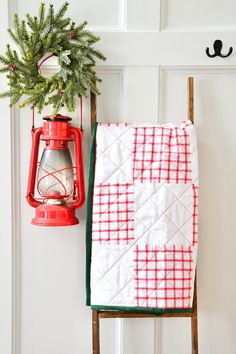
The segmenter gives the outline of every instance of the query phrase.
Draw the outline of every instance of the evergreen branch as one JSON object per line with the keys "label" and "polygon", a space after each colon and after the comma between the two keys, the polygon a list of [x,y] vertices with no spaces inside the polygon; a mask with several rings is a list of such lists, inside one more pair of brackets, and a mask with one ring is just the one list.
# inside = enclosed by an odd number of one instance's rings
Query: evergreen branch
{"label": "evergreen branch", "polygon": [[15,34],[13,33],[12,29],[8,28],[7,30],[12,40],[18,45],[19,45],[19,40]]}
{"label": "evergreen branch", "polygon": [[[11,38],[18,47],[20,53],[13,49],[8,44],[5,55],[0,55],[0,63],[3,65],[0,69],[0,73],[7,73],[8,84],[10,89],[0,95],[0,97],[5,97],[10,96],[10,104],[11,106],[20,101],[23,95],[24,99],[19,104],[20,109],[28,105],[35,106],[40,113],[44,106],[49,104],[53,106],[52,113],[53,118],[58,113],[61,107],[65,106],[70,111],[74,111],[76,107],[76,102],[77,96],[86,96],[88,88],[97,95],[99,91],[95,84],[95,81],[101,81],[97,76],[94,68],[96,63],[96,59],[105,60],[104,55],[92,46],[101,39],[86,29],[87,20],[78,25],[69,18],[64,17],[69,4],[66,1],[55,14],[53,4],[50,5],[46,14],[44,2],[40,4],[38,15],[33,17],[27,13],[24,20],[20,21],[17,13],[14,17],[14,25],[13,29],[7,29]],[[57,55],[60,68],[59,72],[48,78],[43,77],[38,71],[37,65],[39,60],[47,53],[52,53]]]}
{"label": "evergreen branch", "polygon": [[9,59],[10,63],[13,59],[13,55],[9,44],[7,44],[6,57]]}
{"label": "evergreen branch", "polygon": [[10,91],[6,91],[2,93],[0,93],[0,98],[10,97],[12,94],[12,92]]}
{"label": "evergreen branch", "polygon": [[45,14],[45,3],[41,3],[39,9],[39,26],[40,30],[42,30],[44,26]]}
{"label": "evergreen branch", "polygon": [[3,68],[5,67],[1,68],[0,69],[0,73],[4,73],[9,71],[8,67]]}
{"label": "evergreen branch", "polygon": [[10,97],[10,107],[12,107],[14,105],[21,99],[22,95],[19,91],[18,93],[17,93]]}
{"label": "evergreen branch", "polygon": [[54,19],[54,8],[52,4],[50,4],[50,5],[47,18],[48,20],[49,26],[49,30],[51,30],[51,26],[53,25]]}
{"label": "evergreen branch", "polygon": [[66,1],[61,7],[56,14],[54,18],[54,23],[56,24],[58,20],[62,18],[67,10],[69,5],[68,1],[67,3]]}
{"label": "evergreen branch", "polygon": [[28,22],[27,23],[31,30],[34,31],[35,31],[35,23],[33,18],[27,13],[26,16],[26,18]]}
{"label": "evergreen branch", "polygon": [[17,14],[15,14],[13,19],[13,23],[16,33],[16,34],[19,39],[20,35],[19,37],[20,29],[20,23],[19,18]]}
{"label": "evergreen branch", "polygon": [[6,65],[10,64],[9,63],[9,59],[5,58],[4,56],[0,55],[0,62]]}
{"label": "evergreen branch", "polygon": [[21,30],[20,28],[22,38],[27,41],[29,38],[29,36],[26,28],[26,24],[24,20],[22,20],[21,25]]}
{"label": "evergreen branch", "polygon": [[82,30],[83,32],[83,30],[88,23],[87,21],[83,21],[82,23],[74,28],[74,30],[76,33],[80,33]]}

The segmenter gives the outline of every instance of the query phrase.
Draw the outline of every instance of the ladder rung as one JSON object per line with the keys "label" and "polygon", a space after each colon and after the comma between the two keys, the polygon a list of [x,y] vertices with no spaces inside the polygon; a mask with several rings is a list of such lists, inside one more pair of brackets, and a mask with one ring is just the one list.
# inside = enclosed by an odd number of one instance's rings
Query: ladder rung
{"label": "ladder rung", "polygon": [[132,312],[118,311],[98,311],[98,313],[97,313],[99,318],[147,318],[166,317],[191,317],[193,316],[193,312],[171,312],[153,314],[153,313]]}

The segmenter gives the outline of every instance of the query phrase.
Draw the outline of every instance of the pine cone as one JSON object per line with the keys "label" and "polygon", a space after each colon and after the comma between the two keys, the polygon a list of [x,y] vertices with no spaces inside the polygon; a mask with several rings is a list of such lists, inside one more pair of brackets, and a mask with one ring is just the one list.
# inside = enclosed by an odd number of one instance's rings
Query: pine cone
{"label": "pine cone", "polygon": [[14,63],[10,63],[8,66],[8,70],[12,72],[13,71],[15,71],[13,70],[17,67],[16,66]]}
{"label": "pine cone", "polygon": [[72,31],[70,33],[69,31],[67,35],[68,39],[68,40],[72,40],[76,38],[76,32]]}
{"label": "pine cone", "polygon": [[61,97],[63,94],[64,92],[60,87],[57,91],[57,95]]}

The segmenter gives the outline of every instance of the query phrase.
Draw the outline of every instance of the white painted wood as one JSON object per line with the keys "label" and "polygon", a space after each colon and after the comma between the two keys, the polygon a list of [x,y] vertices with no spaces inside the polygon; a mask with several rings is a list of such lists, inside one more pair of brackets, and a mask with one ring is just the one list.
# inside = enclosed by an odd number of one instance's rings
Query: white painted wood
{"label": "white painted wood", "polygon": [[154,353],[155,347],[154,334],[155,336],[154,329],[154,320],[150,319],[124,319],[124,353],[131,354],[140,353]]}
{"label": "white painted wood", "polygon": [[[11,116],[9,106],[8,108],[9,100],[5,99],[0,101],[1,121],[0,157],[0,193],[1,197],[0,212],[0,222],[1,226],[0,237],[0,334],[0,352],[6,354],[11,354],[12,350],[12,267],[12,215],[13,211],[12,204],[12,161],[11,154],[12,150],[11,143]],[[8,26],[8,6],[7,2],[4,2],[1,7],[0,18],[0,51],[2,52],[4,48],[4,42],[8,39],[5,30],[6,26]],[[1,81],[1,89],[3,90],[7,88],[6,81],[2,76]]]}
{"label": "white painted wood", "polygon": [[[104,31],[105,30],[113,31],[114,30],[120,30],[124,28],[124,13],[125,9],[124,2],[126,0],[102,0],[98,1],[88,0],[85,1],[81,0],[76,1],[70,1],[70,5],[66,14],[71,17],[75,21],[81,22],[86,19],[89,23],[89,28],[93,30],[99,29]],[[37,0],[32,2],[27,2],[24,0],[18,0],[17,3],[18,12],[21,17],[23,17],[25,13],[37,14],[38,8],[41,1]],[[64,2],[63,0],[54,0],[53,3],[55,8],[59,8]],[[51,2],[50,0],[45,0],[44,2],[47,7]]]}
{"label": "white painted wood", "polygon": [[[236,226],[234,201],[236,193],[235,181],[236,169],[235,116],[234,118],[236,81],[236,67],[224,69],[220,68],[213,69],[205,67],[205,68],[164,68],[161,75],[162,99],[162,115],[163,121],[171,121],[175,122],[186,116],[185,102],[186,77],[191,74],[195,76],[195,123],[198,134],[200,182],[200,193],[199,197],[200,215],[199,255],[198,262],[199,340],[199,352],[204,353],[213,352],[217,354],[224,352],[234,354],[236,346],[232,332],[236,325],[236,307],[235,302],[236,288],[235,284],[236,274],[234,259],[236,244],[234,231]],[[168,320],[162,321],[162,341],[161,354],[167,354],[172,352],[187,354],[190,349],[190,333],[188,320],[177,319],[171,322]],[[172,336],[173,340],[168,339]]]}
{"label": "white painted wood", "polygon": [[235,19],[236,3],[231,0],[200,0],[196,1],[192,0],[162,0],[163,19],[162,28],[172,30],[183,30],[183,29],[191,31],[196,30],[203,28],[210,30],[214,30],[218,26],[220,30],[224,30],[231,27],[236,25]]}
{"label": "white painted wood", "polygon": [[19,126],[19,115],[17,109],[13,108],[11,109],[12,117],[11,135],[12,157],[12,205],[13,203],[12,212],[12,280],[12,332],[13,336],[12,347],[12,353],[19,354],[20,352],[21,328],[21,257],[21,223],[20,200],[20,153],[20,147]]}
{"label": "white painted wood", "polygon": [[141,121],[145,118],[145,122],[157,122],[158,118],[158,81],[159,71],[157,66],[128,66],[124,69],[123,82],[123,86],[122,113],[121,117],[122,121],[132,122],[137,121],[135,122]]}
{"label": "white painted wood", "polygon": [[[186,78],[190,75],[195,76],[195,91],[196,124],[199,135],[201,185],[200,206],[201,222],[198,272],[199,296],[199,345],[201,353],[234,354],[236,349],[234,334],[236,316],[234,302],[236,293],[235,282],[236,274],[233,262],[236,245],[233,231],[235,227],[234,207],[235,193],[235,125],[234,108],[236,81],[236,67],[235,2],[231,0],[222,1],[154,0],[103,0],[98,2],[79,0],[71,0],[68,14],[77,22],[85,19],[89,20],[89,28],[96,31],[102,39],[99,47],[107,57],[107,61],[99,64],[98,71],[103,81],[100,86],[102,93],[98,98],[98,120],[109,121],[178,122],[186,118],[187,111]],[[4,133],[0,142],[0,163],[4,162],[4,174],[0,172],[1,206],[0,215],[4,216],[0,236],[0,279],[1,283],[0,300],[0,354],[60,354],[91,353],[91,311],[85,305],[85,208],[79,210],[80,225],[68,228],[46,228],[34,227],[29,223],[35,211],[27,205],[25,198],[31,140],[31,112],[27,108],[13,115],[11,120],[6,100],[0,100],[0,108],[4,118],[1,123]],[[157,320],[145,319],[101,320],[101,354],[170,354],[186,354],[190,352],[190,328],[188,319]],[[224,42],[223,53],[231,46],[235,47],[233,55],[225,59],[218,58],[210,59],[205,55],[205,47],[212,47],[214,40],[219,38]],[[27,12],[36,13],[40,1],[8,0],[11,16],[17,10],[21,16]],[[84,156],[86,181],[90,140],[89,99],[84,101]],[[7,1],[5,1],[0,12],[0,50],[5,47],[7,20]],[[79,125],[78,110],[72,116],[74,125]],[[64,0],[55,0],[54,4],[57,8]],[[41,117],[37,114],[36,125],[41,125]],[[53,68],[53,64],[45,68],[50,72]],[[13,330],[13,351],[10,344]],[[224,149],[218,149],[221,141]],[[14,292],[12,301],[12,278]],[[46,0],[46,6],[52,1]]]}
{"label": "white painted wood", "polygon": [[162,319],[156,319],[154,322],[154,353],[157,354],[161,354],[161,345],[163,341],[162,340]]}
{"label": "white painted wood", "polygon": [[[119,337],[120,339],[116,324],[117,320],[113,319],[105,319],[100,322],[100,347],[101,345],[102,354],[108,354],[112,353],[117,354],[121,354],[117,349],[117,341]],[[118,345],[119,347],[122,345],[120,341]]]}
{"label": "white painted wood", "polygon": [[146,0],[145,3],[141,0],[127,0],[127,29],[130,31],[141,31],[139,32],[148,31],[159,31],[160,11],[160,4],[161,0],[155,0],[157,1],[150,0]]}
{"label": "white painted wood", "polygon": [[[26,221],[21,225],[22,240],[21,245],[21,336],[21,352],[26,354],[34,352],[35,354],[53,352],[56,347],[57,353],[65,353],[89,352],[91,344],[90,339],[90,310],[85,307],[85,243],[84,239],[85,229],[85,208],[79,210],[80,225],[67,228],[52,228],[48,229],[32,226],[30,222],[35,211],[26,204],[25,195],[27,175],[31,142],[30,130],[31,122],[31,111],[27,109],[20,112],[21,123],[19,132],[21,139],[20,144],[22,153],[20,163],[21,185],[21,218]],[[86,147],[84,156],[86,161],[88,154],[88,145],[89,133],[87,133],[84,142]],[[78,124],[78,111],[73,115],[75,124]],[[41,118],[37,114],[36,125],[41,124]],[[84,126],[88,132],[88,123]],[[88,115],[88,110],[84,114]]]}
{"label": "white painted wood", "polygon": [[223,54],[227,54],[230,46],[236,48],[236,41],[235,32],[231,31],[221,32],[219,28],[217,32],[209,31],[182,32],[174,31],[148,32],[104,32],[106,33],[98,32],[102,40],[98,47],[104,52],[107,57],[107,61],[99,65],[120,66],[155,66],[160,65],[177,66],[194,66],[199,65],[220,66],[236,65],[236,56],[234,55],[224,59],[218,57],[213,59],[209,58],[206,54],[206,47],[212,48],[214,41],[219,38],[223,43]]}
{"label": "white painted wood", "polygon": [[123,354],[124,352],[124,323],[123,319],[119,318],[121,319],[116,319],[116,339],[115,346],[116,344],[115,350],[116,354]]}
{"label": "white painted wood", "polygon": [[160,344],[159,353],[163,354],[176,353],[187,354],[191,354],[191,343],[190,330],[191,326],[190,323],[190,319],[180,318],[182,319],[174,319],[166,318],[161,320],[161,341],[158,343]]}
{"label": "white painted wood", "polygon": [[98,69],[98,75],[102,78],[102,82],[98,84],[99,90],[104,93],[97,97],[97,120],[105,122],[116,122],[120,120],[121,114],[122,105],[123,85],[123,68],[104,68],[106,70]]}

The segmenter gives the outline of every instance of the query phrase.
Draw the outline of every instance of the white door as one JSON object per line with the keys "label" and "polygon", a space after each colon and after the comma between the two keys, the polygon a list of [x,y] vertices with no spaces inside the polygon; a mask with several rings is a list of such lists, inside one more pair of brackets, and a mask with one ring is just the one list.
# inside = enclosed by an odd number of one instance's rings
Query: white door
{"label": "white door", "polygon": [[[0,207],[0,223],[1,227],[0,232],[0,310],[0,353],[11,353],[12,347],[12,313],[13,309],[12,294],[12,278],[13,274],[12,269],[12,254],[13,250],[12,243],[12,230],[13,202],[12,196],[13,188],[12,182],[11,139],[11,121],[10,110],[8,106],[9,100],[5,99],[0,101],[1,123],[0,154],[0,194],[1,198]],[[8,25],[8,5],[5,1],[1,6],[0,17],[0,52],[2,53],[5,49],[5,45],[7,38],[6,28]],[[7,88],[5,79],[1,77],[0,85],[1,91]]]}
{"label": "white door", "polygon": [[[99,33],[101,40],[100,48],[109,59],[97,69],[103,80],[101,87],[102,95],[98,99],[98,121],[180,122],[186,118],[187,110],[186,78],[190,75],[195,77],[195,119],[198,135],[200,171],[200,224],[198,268],[199,354],[234,354],[236,350],[235,332],[236,324],[236,268],[234,262],[236,247],[235,231],[236,227],[235,209],[236,139],[235,97],[236,91],[236,2],[232,0],[148,0],[144,1],[138,0],[71,0],[68,14],[77,22],[87,18],[91,29]],[[10,126],[10,114],[5,102],[1,101],[3,116],[1,122],[5,126],[4,138],[0,139],[1,147],[1,178],[3,219],[0,237],[1,277],[0,310],[0,354],[91,354],[91,310],[85,307],[85,208],[79,210],[80,226],[48,229],[33,226],[29,223],[35,211],[27,205],[25,198],[31,139],[31,110],[12,111],[12,122]],[[136,319],[114,320],[101,320],[101,354],[190,354],[190,319]],[[36,13],[40,1],[8,0],[10,19],[16,10],[22,17],[26,12]],[[234,48],[233,54],[227,58],[209,58],[204,50],[212,45],[217,38],[223,41],[223,54],[227,53],[230,46]],[[88,99],[84,104],[86,122],[85,126],[84,157],[87,166],[90,136],[89,105]],[[4,36],[8,13],[5,1],[0,14],[1,52],[6,43]],[[78,124],[78,112],[72,115],[74,124]],[[13,301],[11,301],[11,284],[13,284]],[[52,1],[58,7],[63,1]],[[37,124],[41,125],[41,117],[37,116]],[[11,332],[13,347],[11,352]]]}

